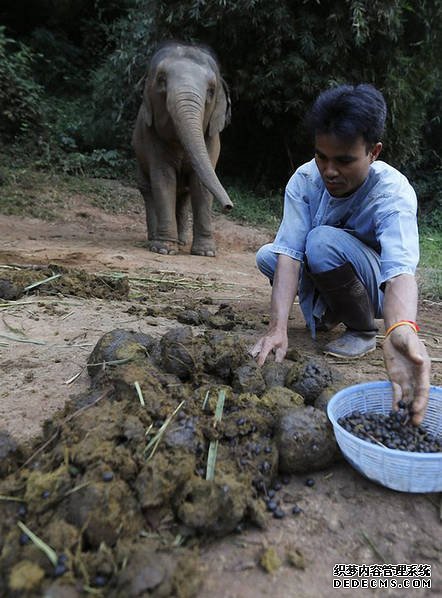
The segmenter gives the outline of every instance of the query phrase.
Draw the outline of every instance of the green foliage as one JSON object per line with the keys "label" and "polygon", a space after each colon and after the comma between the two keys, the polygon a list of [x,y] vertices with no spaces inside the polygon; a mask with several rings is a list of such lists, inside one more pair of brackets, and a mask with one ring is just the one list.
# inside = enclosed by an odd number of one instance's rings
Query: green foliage
{"label": "green foliage", "polygon": [[118,133],[120,140],[129,139],[128,132],[135,116],[147,60],[157,42],[169,38],[207,43],[212,46],[220,57],[223,72],[232,92],[233,106],[232,127],[223,136],[224,167],[230,174],[243,176],[247,174],[253,183],[261,182],[282,183],[297,164],[311,156],[311,148],[303,127],[304,114],[320,91],[337,83],[366,81],[376,84],[385,94],[390,110],[384,157],[398,167],[422,161],[425,146],[422,130],[427,114],[427,106],[434,93],[440,73],[442,0],[424,0],[416,8],[406,0],[349,0],[338,2],[311,0],[297,1],[283,0],[275,4],[274,0],[178,0],[167,2],[136,0],[134,7],[115,29],[116,49],[95,75],[94,98],[101,118],[106,117]]}
{"label": "green foliage", "polygon": [[40,131],[43,123],[41,105],[43,89],[33,78],[32,68],[35,56],[31,50],[23,44],[6,37],[4,27],[0,27],[0,134],[7,139],[11,139],[20,134],[30,133],[34,134]]}
{"label": "green foliage", "polygon": [[34,69],[34,75],[49,93],[59,95],[65,92],[82,89],[84,85],[84,73],[82,73],[82,52],[80,48],[68,40],[64,32],[53,31],[39,26],[32,32],[29,43],[37,54]]}
{"label": "green foliage", "polygon": [[438,301],[442,300],[442,270],[440,266],[440,259],[442,248],[442,227],[430,227],[423,222],[420,227],[420,260],[417,277],[418,281],[420,296],[427,299]]}
{"label": "green foliage", "polygon": [[[236,185],[227,185],[228,193],[234,204],[234,209],[232,213],[232,218],[236,221],[252,225],[265,227],[274,231],[278,226],[282,217],[283,195],[282,189],[279,193],[256,194]],[[215,210],[219,210],[218,204],[214,203]]]}
{"label": "green foliage", "polygon": [[414,174],[415,179],[410,179],[418,196],[420,211],[420,220],[423,225],[432,228],[442,230],[442,163],[439,168],[431,171],[420,171]]}

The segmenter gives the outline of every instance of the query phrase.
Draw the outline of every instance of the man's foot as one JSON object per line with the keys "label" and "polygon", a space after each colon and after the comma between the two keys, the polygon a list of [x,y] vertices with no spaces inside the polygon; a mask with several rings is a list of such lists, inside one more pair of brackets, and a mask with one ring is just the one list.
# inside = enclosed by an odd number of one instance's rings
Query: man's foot
{"label": "man's foot", "polygon": [[375,350],[376,348],[376,336],[372,333],[367,333],[351,330],[347,330],[342,336],[326,345],[323,351],[326,355],[334,356],[349,359],[357,359]]}

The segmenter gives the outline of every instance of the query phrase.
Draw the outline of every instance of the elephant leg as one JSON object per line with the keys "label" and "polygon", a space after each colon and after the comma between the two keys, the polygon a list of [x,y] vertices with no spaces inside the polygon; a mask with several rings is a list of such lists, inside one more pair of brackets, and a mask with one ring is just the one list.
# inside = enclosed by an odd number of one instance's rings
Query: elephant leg
{"label": "elephant leg", "polygon": [[156,238],[157,230],[156,213],[153,204],[152,192],[150,182],[138,165],[137,170],[137,174],[138,186],[143,198],[145,206],[145,211],[147,230],[147,234],[148,248],[151,241]]}
{"label": "elephant leg", "polygon": [[178,193],[177,198],[176,212],[178,235],[178,240],[180,245],[185,245],[189,239],[191,217],[190,210],[190,195],[189,190],[187,187]]}
{"label": "elephant leg", "polygon": [[191,177],[191,199],[193,218],[193,242],[191,248],[191,254],[211,257],[215,257],[216,253],[216,246],[212,230],[212,209],[213,195],[206,189],[195,175]]}
{"label": "elephant leg", "polygon": [[155,216],[155,237],[149,241],[149,250],[157,253],[174,255],[178,253],[178,237],[176,213],[176,193],[177,189],[176,180],[176,174],[173,168],[164,164],[158,164],[151,167],[151,203]]}

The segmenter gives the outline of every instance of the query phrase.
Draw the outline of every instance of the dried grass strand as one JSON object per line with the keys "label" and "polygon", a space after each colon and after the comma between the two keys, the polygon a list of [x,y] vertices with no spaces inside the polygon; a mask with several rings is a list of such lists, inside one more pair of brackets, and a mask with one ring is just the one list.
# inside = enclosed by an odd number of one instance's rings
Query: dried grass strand
{"label": "dried grass strand", "polygon": [[56,566],[58,561],[57,555],[55,551],[42,540],[35,534],[24,524],[20,521],[18,521],[17,524],[20,529],[25,533],[36,546],[38,548],[43,552],[54,566]]}
{"label": "dried grass strand", "polygon": [[187,401],[183,400],[176,408],[173,412],[165,421],[154,437],[148,443],[144,450],[146,455],[150,449],[150,454],[146,457],[146,461],[149,461],[154,455],[159,445],[166,430],[173,418],[178,412],[185,403]]}
{"label": "dried grass strand", "polygon": [[[206,480],[213,481],[215,477],[215,473],[217,456],[219,441],[218,439],[215,439],[210,442],[209,447],[207,460],[206,473]],[[214,420],[213,427],[216,428],[222,418],[226,394],[224,389],[219,391],[217,403],[215,410]]]}
{"label": "dried grass strand", "polygon": [[27,286],[22,289],[26,292],[44,284],[48,282],[50,282],[59,278],[63,275],[59,273],[54,275]]}

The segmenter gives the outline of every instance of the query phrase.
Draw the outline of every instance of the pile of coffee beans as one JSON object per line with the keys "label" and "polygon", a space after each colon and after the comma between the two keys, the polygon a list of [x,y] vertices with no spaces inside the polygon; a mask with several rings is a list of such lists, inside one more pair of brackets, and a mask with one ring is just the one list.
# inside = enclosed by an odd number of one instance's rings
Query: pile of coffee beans
{"label": "pile of coffee beans", "polygon": [[347,431],[359,438],[374,444],[378,444],[391,449],[424,453],[433,453],[442,452],[442,437],[434,436],[421,426],[416,426],[411,423],[411,412],[406,403],[400,400],[398,411],[392,411],[387,415],[371,412],[363,413],[356,411],[344,417],[338,418],[338,423]]}

